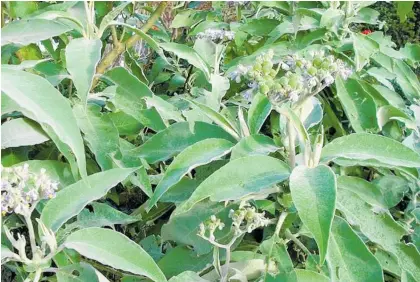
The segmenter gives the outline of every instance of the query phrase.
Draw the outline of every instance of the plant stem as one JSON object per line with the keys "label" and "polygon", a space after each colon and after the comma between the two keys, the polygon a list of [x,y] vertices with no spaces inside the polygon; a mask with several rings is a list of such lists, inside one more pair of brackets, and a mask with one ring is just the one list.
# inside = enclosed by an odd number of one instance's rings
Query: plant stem
{"label": "plant stem", "polygon": [[42,269],[40,268],[36,270],[35,276],[33,280],[33,282],[38,282],[40,280],[42,272]]}
{"label": "plant stem", "polygon": [[32,260],[35,254],[36,248],[35,235],[33,225],[31,220],[30,215],[24,215],[24,219],[25,219],[29,234],[30,243],[31,247],[32,255]]}
{"label": "plant stem", "polygon": [[304,246],[302,242],[295,237],[289,230],[286,230],[285,234],[286,238],[290,239],[291,240],[301,249],[305,252],[308,256],[311,255],[310,251]]}
{"label": "plant stem", "polygon": [[274,234],[278,236],[280,232],[282,226],[288,214],[287,212],[282,212],[280,216],[279,217],[276,227],[275,232]]}
{"label": "plant stem", "polygon": [[113,25],[109,28],[111,28],[112,39],[113,41],[113,45],[116,46],[120,43],[118,39],[117,33],[115,25]]}
{"label": "plant stem", "polygon": [[[118,45],[113,48],[101,61],[98,66],[95,73],[99,75],[104,73],[125,50],[133,46],[137,41],[142,38],[136,34],[131,37],[124,43]],[[145,24],[141,28],[142,31],[146,33],[154,24],[159,18],[163,12],[167,5],[167,2],[161,2],[155,11],[151,15]],[[94,81],[92,84],[92,88],[94,88],[98,80],[98,76],[96,76]]]}

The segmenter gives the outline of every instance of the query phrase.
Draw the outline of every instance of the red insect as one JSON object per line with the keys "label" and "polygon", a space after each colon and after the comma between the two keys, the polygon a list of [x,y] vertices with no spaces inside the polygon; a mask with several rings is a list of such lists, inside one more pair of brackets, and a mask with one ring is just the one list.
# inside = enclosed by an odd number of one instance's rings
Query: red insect
{"label": "red insect", "polygon": [[361,33],[365,35],[367,35],[371,33],[372,33],[372,31],[368,29],[364,30],[361,32]]}

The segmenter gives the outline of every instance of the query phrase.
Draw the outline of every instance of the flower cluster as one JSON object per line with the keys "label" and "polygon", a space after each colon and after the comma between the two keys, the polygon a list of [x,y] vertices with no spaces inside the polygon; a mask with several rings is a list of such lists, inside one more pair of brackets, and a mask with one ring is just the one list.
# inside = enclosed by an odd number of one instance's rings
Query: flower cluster
{"label": "flower cluster", "polygon": [[257,91],[268,96],[272,102],[276,104],[288,100],[295,102],[302,96],[317,92],[330,85],[335,81],[335,77],[339,75],[345,80],[352,74],[352,70],[346,66],[344,62],[331,55],[326,56],[323,51],[315,52],[311,52],[304,57],[297,54],[287,56],[282,60],[275,63],[273,60],[274,52],[271,50],[266,53],[257,57],[255,64],[251,66],[247,66],[239,65],[237,69],[230,74],[230,78],[240,84],[242,78],[248,81],[249,88],[245,93],[245,98],[249,97]]}
{"label": "flower cluster", "polygon": [[210,241],[214,241],[215,239],[214,233],[217,229],[221,230],[224,228],[225,224],[219,219],[214,215],[212,215],[209,220],[204,223],[201,223],[199,226],[199,230],[198,235],[200,235],[202,237],[206,237],[206,233],[208,233],[208,238]]}
{"label": "flower cluster", "polygon": [[234,39],[235,34],[236,33],[232,31],[228,31],[221,29],[208,29],[204,32],[200,32],[197,34],[197,38],[206,38],[216,43],[224,41],[230,41]]}
{"label": "flower cluster", "polygon": [[250,233],[254,230],[258,228],[267,226],[272,222],[265,217],[265,212],[260,213],[256,212],[254,207],[249,206],[249,204],[245,204],[245,205],[237,210],[230,210],[229,217],[232,218],[232,227],[235,234],[241,234],[246,232]]}
{"label": "flower cluster", "polygon": [[28,213],[31,207],[35,205],[40,199],[49,199],[54,197],[58,188],[58,182],[52,181],[48,176],[45,169],[41,169],[39,174],[31,173],[28,164],[23,164],[25,165],[11,168],[7,168],[1,167],[2,176],[1,181],[1,210],[3,215],[13,212],[24,215]]}

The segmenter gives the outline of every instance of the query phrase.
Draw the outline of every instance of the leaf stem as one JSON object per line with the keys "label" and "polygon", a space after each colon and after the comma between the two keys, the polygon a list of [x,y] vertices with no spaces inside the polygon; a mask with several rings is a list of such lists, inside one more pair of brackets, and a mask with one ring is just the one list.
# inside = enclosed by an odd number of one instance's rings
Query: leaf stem
{"label": "leaf stem", "polygon": [[291,121],[288,118],[287,122],[287,126],[289,151],[289,164],[292,170],[295,166],[296,165],[295,154],[296,154],[295,147],[295,132]]}
{"label": "leaf stem", "polygon": [[285,234],[286,238],[291,240],[301,249],[309,256],[309,255],[313,255],[310,252],[302,242],[293,235],[290,231],[291,230],[286,230]]}
{"label": "leaf stem", "polygon": [[24,215],[24,219],[25,219],[29,234],[30,243],[32,254],[32,259],[34,258],[37,247],[36,248],[35,235],[32,221],[31,220],[30,215]]}

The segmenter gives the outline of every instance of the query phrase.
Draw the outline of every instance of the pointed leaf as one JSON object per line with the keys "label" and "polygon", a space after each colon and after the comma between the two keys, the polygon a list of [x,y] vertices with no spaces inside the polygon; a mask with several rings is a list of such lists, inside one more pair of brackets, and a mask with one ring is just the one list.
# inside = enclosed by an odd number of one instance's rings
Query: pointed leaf
{"label": "pointed leaf", "polygon": [[67,69],[71,76],[77,91],[77,95],[82,102],[82,106],[86,104],[88,95],[90,90],[95,73],[97,65],[101,57],[102,42],[98,39],[92,39],[78,38],[70,41],[65,50],[66,64]]}
{"label": "pointed leaf", "polygon": [[112,230],[93,227],[77,231],[68,236],[64,244],[65,247],[74,249],[82,255],[86,257],[117,269],[130,272],[134,274],[146,276],[154,281],[162,282],[167,281],[164,275],[150,256],[137,244],[124,235],[118,232]]}
{"label": "pointed leaf", "polygon": [[57,231],[67,220],[76,215],[89,203],[104,196],[108,191],[137,169],[138,168],[132,168],[128,169],[124,168],[117,168],[94,174],[71,185],[58,192],[55,198],[48,201],[41,214],[41,219],[47,228]]}
{"label": "pointed leaf", "polygon": [[197,166],[204,165],[229,153],[233,145],[231,142],[224,139],[219,139],[209,138],[194,144],[182,151],[172,162],[166,171],[162,179],[159,183],[149,203],[149,209],[156,204],[160,197],[169,189],[179,181],[186,174]]}
{"label": "pointed leaf", "polygon": [[335,211],[336,195],[336,178],[334,173],[328,166],[320,165],[314,168],[308,168],[303,166],[299,166],[294,169],[290,177],[290,187],[292,198],[298,212],[299,216],[304,224],[313,235],[319,249],[320,257],[320,263],[323,264],[325,259],[332,222]]}
{"label": "pointed leaf", "polygon": [[27,146],[39,144],[43,143],[49,140],[49,138],[39,125],[35,122],[29,119],[25,118],[19,118],[4,122],[1,126],[1,145],[2,149],[13,147]]}
{"label": "pointed leaf", "polygon": [[260,192],[288,178],[290,173],[289,168],[284,162],[274,158],[266,156],[250,156],[248,157],[240,158],[230,162],[218,170],[201,183],[188,200],[176,210],[180,213],[190,210],[195,204],[207,198],[213,201],[237,200],[246,195]]}
{"label": "pointed leaf", "polygon": [[258,134],[256,135],[252,135],[242,139],[239,143],[236,144],[232,150],[231,159],[232,160],[243,157],[253,155],[268,155],[269,153],[277,151],[279,149],[271,138],[264,135]]}
{"label": "pointed leaf", "polygon": [[270,114],[271,110],[271,104],[266,96],[260,93],[257,93],[254,97],[251,103],[251,105],[248,112],[248,123],[250,134],[258,134],[258,133],[269,114]]}

